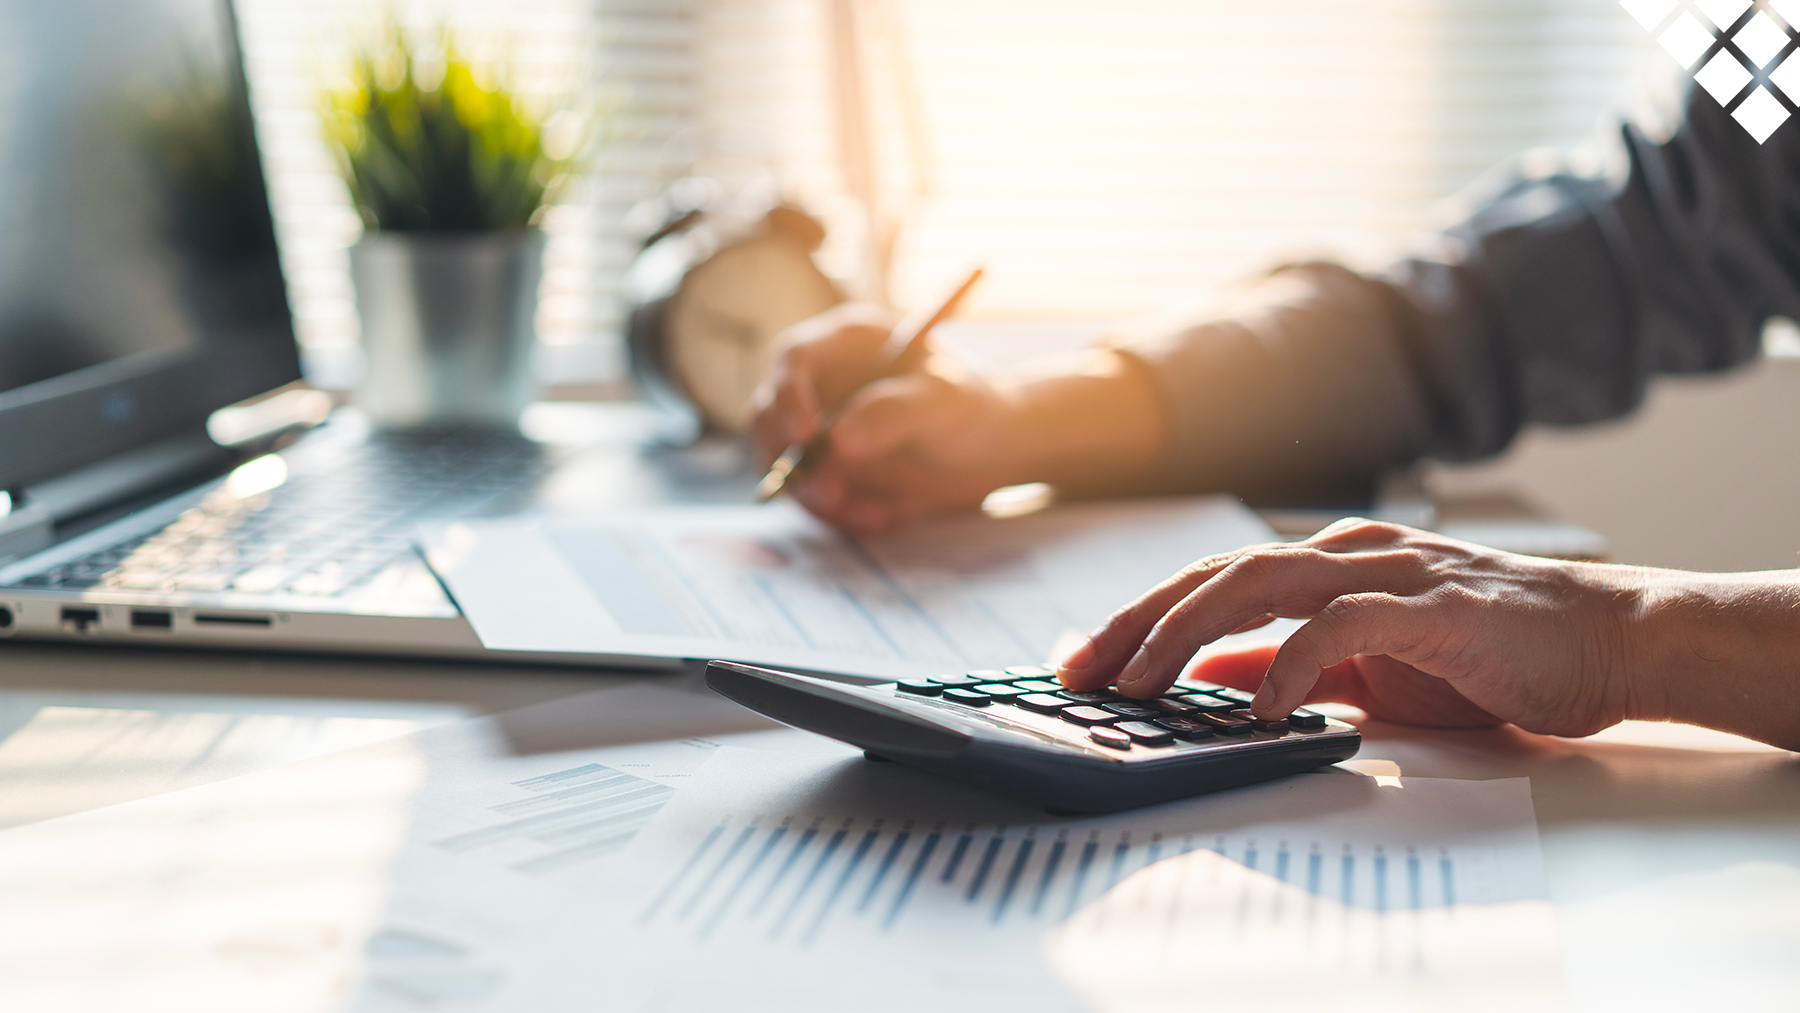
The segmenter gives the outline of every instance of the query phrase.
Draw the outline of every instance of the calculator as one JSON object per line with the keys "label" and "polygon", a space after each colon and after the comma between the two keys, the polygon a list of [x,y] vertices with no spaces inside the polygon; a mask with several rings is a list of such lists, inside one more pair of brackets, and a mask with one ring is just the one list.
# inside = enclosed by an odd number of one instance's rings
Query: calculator
{"label": "calculator", "polygon": [[1248,711],[1251,693],[1214,684],[1182,680],[1159,698],[1138,701],[1106,689],[1081,693],[1064,689],[1049,667],[1029,666],[951,674],[873,685],[852,685],[823,678],[716,660],[707,665],[706,681],[713,690],[774,720],[860,747],[870,759],[900,762],[1038,802],[1056,814],[1118,811],[1297,773],[1353,757],[1361,739],[1354,726],[1302,708],[1282,720],[1260,721]]}

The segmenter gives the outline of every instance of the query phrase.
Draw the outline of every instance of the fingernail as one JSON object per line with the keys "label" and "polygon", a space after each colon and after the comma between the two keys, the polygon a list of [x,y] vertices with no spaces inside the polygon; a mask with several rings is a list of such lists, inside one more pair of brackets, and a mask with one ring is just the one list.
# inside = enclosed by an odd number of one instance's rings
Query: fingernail
{"label": "fingernail", "polygon": [[1117,687],[1122,690],[1126,689],[1138,682],[1147,674],[1149,666],[1149,660],[1145,652],[1140,649],[1129,661],[1120,673],[1116,680]]}
{"label": "fingernail", "polygon": [[1078,673],[1090,667],[1095,659],[1096,653],[1091,640],[1084,642],[1061,662],[1058,670],[1063,673]]}
{"label": "fingernail", "polygon": [[1263,711],[1272,706],[1276,695],[1275,688],[1272,681],[1265,679],[1254,696],[1251,705],[1251,709],[1257,711]]}

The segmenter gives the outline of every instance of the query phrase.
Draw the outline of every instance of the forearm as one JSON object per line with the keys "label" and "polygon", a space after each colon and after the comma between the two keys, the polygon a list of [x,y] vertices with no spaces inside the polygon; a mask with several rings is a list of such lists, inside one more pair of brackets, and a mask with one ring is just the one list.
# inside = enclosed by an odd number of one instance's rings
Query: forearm
{"label": "forearm", "polygon": [[1099,352],[1078,372],[1000,380],[996,385],[1008,419],[1000,444],[998,468],[1003,485],[1042,481],[1074,494],[1125,492],[1145,484],[1165,457],[1169,438],[1169,415],[1154,381],[1142,364],[1114,352]]}
{"label": "forearm", "polygon": [[1640,656],[1632,660],[1634,689],[1631,717],[1691,723],[1728,731],[1800,751],[1800,570],[1737,574],[1695,574],[1653,570],[1638,621]]}
{"label": "forearm", "polygon": [[1388,287],[1330,263],[1287,266],[1196,320],[1118,337],[1118,347],[1147,367],[1170,423],[1158,491],[1231,491],[1257,504],[1345,503],[1369,494],[1379,473],[1418,458],[1429,440],[1431,421],[1427,394],[1401,343],[1400,307]]}

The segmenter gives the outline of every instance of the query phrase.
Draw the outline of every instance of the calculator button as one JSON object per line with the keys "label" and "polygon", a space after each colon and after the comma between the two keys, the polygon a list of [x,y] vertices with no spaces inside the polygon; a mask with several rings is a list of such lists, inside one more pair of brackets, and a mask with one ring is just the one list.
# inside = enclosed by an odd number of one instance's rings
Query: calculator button
{"label": "calculator button", "polygon": [[942,695],[944,699],[975,707],[984,707],[990,705],[994,699],[986,694],[962,687],[954,687],[944,690]]}
{"label": "calculator button", "polygon": [[1189,717],[1164,717],[1156,720],[1154,724],[1181,738],[1191,740],[1201,740],[1211,738],[1214,734],[1214,725]]}
{"label": "calculator button", "polygon": [[1205,694],[1191,694],[1182,698],[1185,702],[1201,711],[1210,712],[1223,712],[1242,707],[1239,702],[1224,700]]}
{"label": "calculator button", "polygon": [[1085,725],[1096,725],[1109,723],[1119,720],[1119,716],[1095,707],[1083,705],[1077,705],[1062,709],[1061,714],[1062,718],[1073,723]]}
{"label": "calculator button", "polygon": [[1006,675],[1024,678],[1035,678],[1053,675],[1055,671],[1047,666],[1033,666],[1014,667],[1005,669]]}
{"label": "calculator button", "polygon": [[1207,713],[1198,716],[1198,719],[1206,722],[1214,727],[1216,735],[1241,735],[1248,734],[1252,729],[1249,722],[1225,714]]}
{"label": "calculator button", "polygon": [[1090,727],[1088,732],[1090,739],[1102,745],[1117,749],[1125,750],[1131,748],[1132,738],[1127,734],[1105,726]]}
{"label": "calculator button", "polygon": [[970,688],[977,692],[996,698],[1008,698],[1027,694],[1029,691],[1009,684],[1001,683],[985,683]]}
{"label": "calculator button", "polygon": [[967,673],[975,682],[995,682],[1008,681],[1009,677],[1003,670],[978,670]]}
{"label": "calculator button", "polygon": [[1197,692],[1208,693],[1228,688],[1221,685],[1200,680],[1182,680],[1173,687],[1173,692]]}
{"label": "calculator button", "polygon": [[896,685],[898,692],[926,696],[936,696],[943,692],[944,687],[927,679],[911,679],[907,680],[900,680]]}
{"label": "calculator button", "polygon": [[1305,730],[1314,730],[1326,727],[1326,719],[1324,715],[1302,709],[1296,709],[1288,718],[1289,724],[1295,728]]}
{"label": "calculator button", "polygon": [[1058,694],[1066,699],[1074,702],[1086,704],[1099,705],[1120,700],[1119,696],[1108,691],[1078,691],[1062,690]]}
{"label": "calculator button", "polygon": [[1014,697],[1011,702],[1021,707],[1039,713],[1052,714],[1074,705],[1070,702],[1052,694],[1035,693]]}
{"label": "calculator button", "polygon": [[1119,716],[1131,719],[1146,720],[1153,719],[1160,716],[1160,712],[1154,709],[1135,702],[1114,702],[1101,705],[1102,709]]}
{"label": "calculator button", "polygon": [[1260,732],[1282,733],[1288,731],[1289,723],[1286,718],[1268,720],[1258,719],[1249,709],[1241,709],[1230,712],[1230,716],[1249,722],[1252,728]]}
{"label": "calculator button", "polygon": [[1142,702],[1144,707],[1154,709],[1159,715],[1170,716],[1189,716],[1197,712],[1201,709],[1198,705],[1187,702],[1184,698],[1174,697],[1164,697]]}
{"label": "calculator button", "polygon": [[1254,694],[1242,690],[1225,687],[1215,688],[1205,691],[1215,697],[1236,702],[1240,706],[1245,706],[1252,702]]}
{"label": "calculator button", "polygon": [[1021,681],[1014,682],[1013,685],[1031,692],[1040,693],[1055,693],[1061,691],[1062,687],[1059,683],[1040,679],[1029,679]]}
{"label": "calculator button", "polygon": [[1158,746],[1171,744],[1173,740],[1173,733],[1149,723],[1141,721],[1126,721],[1113,726],[1117,730],[1125,733],[1136,743],[1149,746]]}
{"label": "calculator button", "polygon": [[930,677],[929,682],[944,686],[963,686],[972,685],[982,680],[980,680],[968,675],[956,674],[948,674]]}

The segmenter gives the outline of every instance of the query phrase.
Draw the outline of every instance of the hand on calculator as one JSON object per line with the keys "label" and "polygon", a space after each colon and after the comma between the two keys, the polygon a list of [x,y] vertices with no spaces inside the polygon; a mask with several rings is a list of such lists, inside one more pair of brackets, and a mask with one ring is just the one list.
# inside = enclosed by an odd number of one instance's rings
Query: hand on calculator
{"label": "hand on calculator", "polygon": [[1468,728],[1511,721],[1529,730],[1564,735],[1587,735],[1636,713],[1632,697],[1633,625],[1642,623],[1648,584],[1663,570],[1548,560],[1506,553],[1403,527],[1354,519],[1336,523],[1305,542],[1256,546],[1199,561],[1116,612],[1061,668],[1060,679],[1072,690],[1114,684],[1129,698],[1155,697],[1169,687],[1199,649],[1228,633],[1259,627],[1277,616],[1309,620],[1283,645],[1224,652],[1202,659],[1194,677],[1257,692],[1251,710],[1262,719],[1282,716],[1306,701],[1352,703],[1376,717],[1419,725]]}

